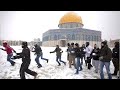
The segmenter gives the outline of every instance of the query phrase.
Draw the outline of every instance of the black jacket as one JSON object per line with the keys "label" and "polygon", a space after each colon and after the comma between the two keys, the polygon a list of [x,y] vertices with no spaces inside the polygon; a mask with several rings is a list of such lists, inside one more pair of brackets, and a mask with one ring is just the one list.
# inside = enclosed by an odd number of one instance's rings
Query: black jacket
{"label": "black jacket", "polygon": [[119,59],[119,48],[115,48],[117,47],[113,48],[112,53],[112,58],[115,58]]}
{"label": "black jacket", "polygon": [[112,52],[110,48],[109,49],[108,45],[106,45],[102,48],[101,48],[100,52],[100,56],[103,56],[103,59],[100,61],[106,62],[110,62],[112,57]]}
{"label": "black jacket", "polygon": [[85,47],[81,47],[80,46],[82,55],[85,55],[86,52],[84,51]]}
{"label": "black jacket", "polygon": [[61,56],[61,52],[62,53],[64,52],[60,49],[62,48],[57,48],[53,51],[49,53],[55,53],[56,51],[56,56]]}
{"label": "black jacket", "polygon": [[81,57],[82,56],[82,52],[81,48],[75,48],[75,56],[77,57]]}
{"label": "black jacket", "polygon": [[[99,60],[100,54],[100,49],[98,48],[94,48],[91,54],[91,55],[94,61],[95,60]],[[94,54],[95,54],[95,55],[94,56]]]}
{"label": "black jacket", "polygon": [[68,51],[69,53],[70,54],[68,55],[75,56],[75,48],[73,47],[69,47]]}
{"label": "black jacket", "polygon": [[30,50],[27,46],[25,49],[24,47],[21,53],[17,53],[17,56],[18,54],[21,59],[22,57],[22,62],[25,63],[29,63],[31,61],[30,54]]}
{"label": "black jacket", "polygon": [[41,54],[42,50],[40,46],[36,45],[38,46],[35,46],[35,50],[31,52],[35,52],[35,54]]}

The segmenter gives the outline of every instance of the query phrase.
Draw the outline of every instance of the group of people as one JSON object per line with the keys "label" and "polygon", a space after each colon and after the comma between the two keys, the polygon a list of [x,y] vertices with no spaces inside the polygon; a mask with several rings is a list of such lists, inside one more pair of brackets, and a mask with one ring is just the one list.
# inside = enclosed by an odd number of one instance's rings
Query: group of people
{"label": "group of people", "polygon": [[[108,47],[107,42],[108,41],[105,41],[101,42],[101,48],[99,48],[95,43],[94,48],[91,47],[89,43],[90,42],[86,42],[86,44],[83,44],[81,48],[78,43],[74,44],[74,43],[69,44],[68,42],[68,46],[67,53],[68,51],[67,59],[69,62],[69,68],[71,68],[71,65],[75,65],[74,66],[76,70],[76,73],[74,74],[78,74],[80,70],[81,71],[83,68],[82,69],[83,62],[83,57],[85,61],[85,63],[86,65],[89,70],[92,68],[90,67],[94,67],[95,69],[95,73],[99,73],[98,72],[100,73],[100,78],[103,79],[104,79],[104,76],[103,69],[105,65],[108,76],[109,79],[112,79],[112,75],[117,76],[117,75],[119,71],[119,66],[120,68],[119,63],[119,42],[115,42],[115,45],[113,49],[112,50]],[[110,69],[110,61],[112,60],[114,67],[114,72],[115,73],[111,74]],[[92,65],[91,63],[92,60]],[[118,77],[119,79],[119,76]]]}
{"label": "group of people", "polygon": [[[93,49],[90,45],[89,42],[86,42],[86,44],[83,44],[81,48],[78,43],[68,43],[67,46],[68,46],[67,51],[67,59],[69,63],[69,68],[73,67],[71,66],[73,65],[76,70],[75,74],[79,74],[80,73],[78,72],[83,70],[82,64],[83,66],[83,60],[85,60],[85,64],[89,71],[93,66],[95,69],[95,73],[101,72],[100,73],[100,78],[103,79],[104,79],[104,76],[103,69],[105,65],[108,76],[109,79],[112,79],[112,75],[117,75],[119,71],[119,42],[115,42],[115,46],[112,50],[108,47],[107,42],[108,41],[103,41],[101,44],[101,48],[100,48],[95,44]],[[28,46],[27,42],[22,42],[22,48],[23,48],[21,53],[17,53],[14,49],[9,46],[7,42],[5,42],[4,41],[3,46],[5,49],[1,48],[0,49],[7,52],[7,61],[9,61],[13,67],[15,64],[16,63],[12,60],[22,58],[22,62],[20,70],[20,78],[22,79],[26,79],[25,76],[25,72],[35,77],[34,78],[38,75],[37,72],[33,71],[29,69],[28,70],[31,60],[30,52],[31,50],[28,47]],[[32,52],[35,52],[36,57],[35,60],[38,66],[37,66],[38,68],[42,67],[42,66],[39,61],[39,59],[40,57],[48,63],[49,60],[45,58],[43,58],[43,55],[41,47],[39,45],[35,44],[33,49]],[[56,46],[55,50],[50,52],[51,53],[55,53],[56,51],[56,61],[58,64],[59,67],[61,65],[61,61],[64,65],[66,65],[66,62],[62,60],[61,60],[61,56],[63,52],[59,45],[56,45]],[[113,63],[115,69],[113,74],[111,74],[110,69],[110,63],[111,59]],[[15,54],[16,52],[16,56],[13,56],[13,50]],[[91,62],[92,60],[92,64]]]}

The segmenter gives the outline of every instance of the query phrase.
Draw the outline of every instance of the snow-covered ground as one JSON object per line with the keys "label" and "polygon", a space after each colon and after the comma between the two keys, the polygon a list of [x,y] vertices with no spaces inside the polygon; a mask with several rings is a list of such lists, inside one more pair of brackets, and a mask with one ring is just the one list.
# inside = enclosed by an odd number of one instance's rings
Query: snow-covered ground
{"label": "snow-covered ground", "polygon": [[[93,68],[90,70],[89,71],[85,65],[85,62],[83,65],[83,70],[79,72],[78,76],[77,74],[76,76],[75,71],[74,67],[73,67],[70,69],[68,65],[66,49],[67,49],[66,47],[62,47],[63,52],[62,56],[62,60],[66,61],[67,63],[67,64],[65,67],[63,63],[61,66],[56,66],[59,64],[56,61],[56,53],[54,53],[50,54],[49,52],[54,50],[56,48],[54,47],[41,47],[43,51],[43,56],[44,58],[48,58],[49,60],[48,64],[46,61],[40,59],[40,63],[41,63],[43,67],[41,68],[37,68],[37,65],[35,61],[35,56],[33,52],[31,52],[31,63],[29,68],[32,70],[37,72],[38,74],[37,79],[96,79],[100,78],[99,73],[98,74],[94,73],[94,68]],[[20,66],[22,61],[20,60],[22,59],[18,59],[14,60],[16,63],[16,65],[15,66],[11,66],[9,62],[8,63],[6,59],[7,57],[6,52],[5,52],[1,50],[0,51],[0,79],[20,79],[19,72]],[[13,47],[17,52],[21,52],[21,50],[22,50],[20,46],[13,46]],[[33,79],[33,76],[26,74],[26,78],[29,79]],[[112,62],[111,63],[111,67],[110,65],[111,73],[113,73],[113,69],[114,70]],[[105,67],[104,69],[105,73],[103,74],[105,74],[105,78],[107,79],[107,75]],[[113,77],[113,79],[116,79],[116,77]]]}

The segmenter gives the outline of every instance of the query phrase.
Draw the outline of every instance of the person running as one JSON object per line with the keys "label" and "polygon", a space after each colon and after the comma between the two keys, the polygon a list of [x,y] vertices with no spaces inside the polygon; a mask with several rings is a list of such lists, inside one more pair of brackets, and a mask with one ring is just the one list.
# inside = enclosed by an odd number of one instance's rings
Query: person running
{"label": "person running", "polygon": [[6,51],[7,55],[7,61],[11,63],[12,67],[13,66],[15,65],[15,62],[11,60],[12,55],[13,57],[13,52],[16,53],[16,52],[13,48],[9,46],[7,42],[3,42],[3,47],[6,49],[1,48],[1,50]]}
{"label": "person running", "polygon": [[119,42],[115,42],[115,45],[112,51],[112,60],[114,67],[114,73],[111,75],[117,76],[117,74],[119,70]]}
{"label": "person running", "polygon": [[[61,49],[60,47],[59,49],[59,45],[56,45],[56,49],[53,51],[49,53],[55,53],[56,51],[56,60],[58,64],[59,67],[61,65],[60,62],[64,63],[65,66],[66,64],[67,63],[61,60],[61,56],[63,52]],[[58,60],[59,60],[59,61],[58,62]]]}
{"label": "person running", "polygon": [[103,41],[101,44],[100,56],[99,60],[100,58],[100,75],[101,79],[104,79],[104,76],[103,69],[105,65],[108,76],[109,79],[112,79],[112,76],[110,70],[110,62],[112,58],[112,52],[110,48],[108,47],[107,42],[108,41]]}
{"label": "person running", "polygon": [[21,53],[17,53],[17,56],[13,56],[12,60],[13,59],[17,59],[22,58],[22,63],[20,69],[20,78],[22,79],[26,79],[25,74],[25,72],[33,76],[34,76],[34,80],[38,74],[36,72],[29,69],[28,69],[31,61],[30,54],[30,48],[29,50],[27,42],[22,42],[22,47],[23,49]]}
{"label": "person running", "polygon": [[100,51],[99,46],[98,48],[96,44],[95,43],[94,48],[91,54],[92,56],[93,61],[92,59],[92,65],[93,65],[95,69],[95,73],[98,73],[99,65],[99,61]]}
{"label": "person running", "polygon": [[[75,58],[77,59],[76,66],[76,73],[74,74],[78,74],[80,73],[78,72],[82,70],[82,66],[80,60],[82,55],[81,48],[80,48],[78,43],[76,43],[75,46],[75,55],[76,57]],[[79,69],[80,69],[81,70],[79,70]]]}
{"label": "person running", "polygon": [[38,68],[42,67],[42,66],[39,61],[40,56],[42,60],[43,59],[43,60],[47,61],[48,64],[48,59],[44,58],[43,57],[43,55],[41,47],[39,45],[35,44],[34,46],[36,47],[34,48],[35,50],[31,52],[35,52],[35,55],[37,55],[35,59],[36,62],[38,66],[37,65]]}
{"label": "person running", "polygon": [[81,65],[83,65],[83,58],[85,61],[85,44],[83,44],[81,48],[82,52],[81,59]]}

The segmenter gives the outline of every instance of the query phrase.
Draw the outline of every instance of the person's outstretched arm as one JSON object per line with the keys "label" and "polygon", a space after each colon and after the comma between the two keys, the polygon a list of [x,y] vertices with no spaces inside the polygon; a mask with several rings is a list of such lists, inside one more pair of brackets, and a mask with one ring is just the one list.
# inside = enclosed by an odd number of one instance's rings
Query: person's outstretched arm
{"label": "person's outstretched arm", "polygon": [[0,48],[1,50],[6,51],[6,49]]}
{"label": "person's outstretched arm", "polygon": [[50,52],[51,53],[55,53],[56,52],[56,48],[54,51]]}

